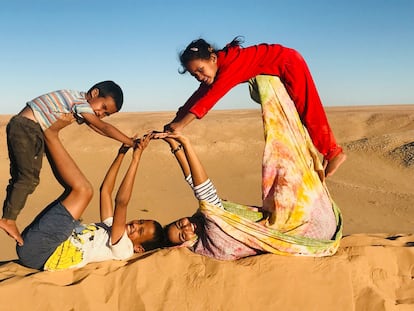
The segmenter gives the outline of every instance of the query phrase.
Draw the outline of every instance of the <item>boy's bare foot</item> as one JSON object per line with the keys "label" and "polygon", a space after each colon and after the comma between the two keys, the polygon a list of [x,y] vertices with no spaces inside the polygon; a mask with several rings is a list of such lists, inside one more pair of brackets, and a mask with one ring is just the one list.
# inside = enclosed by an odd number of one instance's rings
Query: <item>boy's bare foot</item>
{"label": "boy's bare foot", "polygon": [[342,152],[330,160],[328,161],[325,160],[324,166],[325,170],[325,176],[328,177],[333,175],[339,167],[345,161],[347,157],[345,153]]}
{"label": "boy's bare foot", "polygon": [[9,236],[15,239],[17,243],[21,246],[23,245],[23,239],[16,225],[16,224],[15,220],[5,219],[6,218],[1,218],[0,221],[0,228],[4,230]]}

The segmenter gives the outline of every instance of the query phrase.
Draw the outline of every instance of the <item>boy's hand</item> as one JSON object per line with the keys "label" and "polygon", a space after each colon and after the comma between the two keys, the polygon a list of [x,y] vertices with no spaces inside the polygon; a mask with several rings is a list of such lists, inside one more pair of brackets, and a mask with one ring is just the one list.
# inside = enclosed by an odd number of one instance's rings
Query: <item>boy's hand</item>
{"label": "boy's hand", "polygon": [[73,122],[75,121],[75,119],[72,113],[60,113],[59,118],[48,128],[55,131],[59,131],[63,128],[69,125]]}
{"label": "boy's hand", "polygon": [[[124,154],[133,146],[128,145],[124,143],[125,144],[122,144],[118,151],[119,154]],[[132,137],[131,138],[134,142],[134,149],[135,147],[139,142],[140,138],[137,138],[137,135],[135,135]]]}

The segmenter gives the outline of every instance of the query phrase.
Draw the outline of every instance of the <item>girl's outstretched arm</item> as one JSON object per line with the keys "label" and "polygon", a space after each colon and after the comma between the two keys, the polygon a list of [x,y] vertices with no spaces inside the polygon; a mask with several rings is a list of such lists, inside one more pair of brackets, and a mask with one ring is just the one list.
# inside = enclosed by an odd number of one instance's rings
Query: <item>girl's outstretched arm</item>
{"label": "girl's outstretched arm", "polygon": [[176,139],[169,137],[163,139],[170,145],[171,151],[175,157],[182,171],[185,178],[191,174],[190,168],[184,151],[183,147]]}
{"label": "girl's outstretched arm", "polygon": [[183,116],[178,117],[178,116],[170,123],[164,126],[164,131],[169,132],[179,132],[183,130],[184,128],[185,127],[195,119],[196,119],[196,116],[192,113],[188,112]]}
{"label": "girl's outstretched arm", "polygon": [[173,138],[179,143],[173,150],[176,157],[180,165],[185,176],[186,177],[191,173],[194,186],[197,186],[205,182],[209,178],[203,166],[191,144],[188,138],[177,132],[169,135],[168,138]]}
{"label": "girl's outstretched arm", "polygon": [[116,244],[120,239],[124,233],[125,229],[127,213],[127,207],[130,200],[138,167],[142,153],[149,143],[152,137],[152,133],[143,137],[139,142],[134,150],[131,162],[118,190],[115,200],[115,205],[113,222],[111,234],[111,240],[112,244]]}

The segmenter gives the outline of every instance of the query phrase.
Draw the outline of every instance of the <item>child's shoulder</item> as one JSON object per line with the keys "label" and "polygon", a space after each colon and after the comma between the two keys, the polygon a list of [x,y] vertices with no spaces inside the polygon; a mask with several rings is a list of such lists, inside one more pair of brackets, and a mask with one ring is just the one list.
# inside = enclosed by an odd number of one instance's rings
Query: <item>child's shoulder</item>
{"label": "child's shoulder", "polygon": [[77,99],[86,100],[86,92],[70,89],[59,89],[44,94],[39,96],[38,97],[38,98],[45,97],[60,99],[68,99],[66,100]]}
{"label": "child's shoulder", "polygon": [[70,89],[62,89],[60,90],[54,91],[60,93],[71,94],[75,96],[82,96],[84,98],[86,96],[86,92]]}

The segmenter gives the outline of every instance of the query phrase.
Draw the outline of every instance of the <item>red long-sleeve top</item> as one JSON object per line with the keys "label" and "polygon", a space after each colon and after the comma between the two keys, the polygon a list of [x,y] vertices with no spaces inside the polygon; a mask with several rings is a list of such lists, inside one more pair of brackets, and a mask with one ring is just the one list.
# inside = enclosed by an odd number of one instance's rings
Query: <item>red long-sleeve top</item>
{"label": "red long-sleeve top", "polygon": [[197,118],[201,118],[230,90],[237,85],[259,75],[271,75],[278,76],[281,80],[294,103],[302,121],[308,130],[312,140],[317,149],[328,160],[339,154],[343,149],[337,144],[328,122],[326,115],[313,80],[305,60],[297,51],[278,44],[261,44],[244,48],[237,46],[229,46],[225,49],[217,52],[217,61],[218,69],[214,82],[210,85],[201,83],[199,87],[181,108],[177,112],[178,119],[189,112],[193,113]]}

